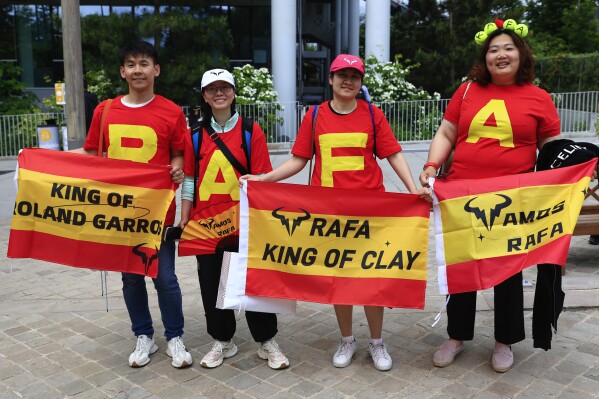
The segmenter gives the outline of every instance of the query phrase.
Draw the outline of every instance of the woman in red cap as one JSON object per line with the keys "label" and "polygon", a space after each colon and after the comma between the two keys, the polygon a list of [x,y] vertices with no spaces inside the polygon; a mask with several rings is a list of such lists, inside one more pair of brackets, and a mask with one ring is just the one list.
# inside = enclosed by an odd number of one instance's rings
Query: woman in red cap
{"label": "woman in red cap", "polygon": [[[410,193],[421,195],[430,200],[430,191],[426,189],[417,189],[406,161],[401,152],[402,148],[395,137],[385,116],[381,110],[365,101],[356,99],[364,78],[364,63],[359,57],[347,54],[339,54],[331,64],[329,80],[333,93],[333,99],[322,103],[316,110],[312,108],[305,115],[292,150],[292,157],[271,172],[261,175],[245,175],[242,179],[273,182],[285,179],[300,172],[314,155],[315,159],[314,170],[310,184],[315,186],[384,191],[382,171],[375,158],[386,158]],[[382,329],[384,308],[376,306],[364,306],[371,337],[369,348],[375,367],[382,371],[391,369],[392,362],[382,338]],[[338,323],[342,336],[339,346],[333,357],[333,364],[337,367],[349,366],[358,346],[352,332],[352,305],[334,305]],[[339,156],[345,157],[346,162],[342,163],[338,161]],[[348,148],[351,153],[351,157],[336,154],[347,154]],[[333,151],[336,147],[338,152]]]}

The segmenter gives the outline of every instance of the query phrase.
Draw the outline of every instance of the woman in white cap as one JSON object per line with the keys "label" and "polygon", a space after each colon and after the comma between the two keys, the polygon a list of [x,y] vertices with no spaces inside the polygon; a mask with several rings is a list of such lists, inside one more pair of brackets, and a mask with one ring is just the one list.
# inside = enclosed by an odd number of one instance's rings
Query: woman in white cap
{"label": "woman in white cap", "polygon": [[[257,123],[241,117],[235,110],[235,83],[233,75],[224,69],[213,69],[204,73],[201,83],[202,99],[200,103],[202,118],[199,139],[188,135],[185,148],[185,178],[182,188],[182,206],[180,227],[184,227],[190,220],[190,216],[216,205],[226,203],[231,207],[237,206],[239,199],[238,179],[247,169],[253,173],[266,173],[272,170],[265,135]],[[215,245],[211,251],[204,249],[196,251],[198,274],[208,333],[215,339],[212,349],[202,358],[201,367],[212,368],[219,366],[225,358],[233,357],[238,350],[232,339],[237,328],[234,310],[217,309],[216,304],[223,258],[223,250],[236,250],[238,234],[231,234]],[[279,348],[273,337],[278,333],[276,314],[246,311],[245,316],[253,339],[261,344],[257,355],[268,362],[269,368],[282,369],[289,367],[289,361]],[[194,250],[187,248],[184,253],[188,255]],[[243,148],[251,148],[251,153]],[[248,130],[252,133],[246,138]]]}
{"label": "woman in white cap", "polygon": [[[329,83],[332,87],[333,99],[322,103],[317,110],[311,109],[305,115],[292,150],[292,157],[273,171],[259,176],[255,174],[241,177],[245,179],[272,182],[286,179],[302,170],[314,154],[315,166],[310,185],[355,189],[384,191],[383,175],[375,157],[387,159],[410,193],[417,194],[431,200],[429,189],[417,189],[406,161],[401,153],[402,149],[394,135],[389,124],[381,110],[365,101],[356,99],[364,76],[364,63],[359,57],[343,53],[335,58],[330,67]],[[384,308],[377,306],[364,306],[370,332],[369,352],[377,369],[383,371],[392,369],[392,360],[382,339],[382,329]],[[357,348],[357,344],[352,331],[352,318],[353,306],[348,304],[339,304],[334,306],[342,338],[333,358],[334,367],[345,367],[350,364]],[[359,165],[346,165],[347,169],[341,169],[335,157],[323,156],[327,149],[329,154],[333,153],[330,147],[352,147],[352,155],[360,155],[353,157]],[[313,130],[313,118],[317,120]],[[350,134],[355,136],[351,139],[346,139]]]}

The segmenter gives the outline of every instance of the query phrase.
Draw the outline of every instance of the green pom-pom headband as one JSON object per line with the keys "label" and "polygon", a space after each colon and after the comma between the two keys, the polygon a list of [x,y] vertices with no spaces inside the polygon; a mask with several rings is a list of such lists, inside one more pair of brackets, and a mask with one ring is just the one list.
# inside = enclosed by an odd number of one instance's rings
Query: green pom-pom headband
{"label": "green pom-pom headband", "polygon": [[475,41],[478,45],[482,45],[488,37],[492,32],[498,29],[511,30],[515,32],[519,37],[524,38],[528,33],[528,29],[527,25],[523,24],[518,24],[514,19],[508,19],[504,21],[497,19],[493,22],[487,23],[484,27],[483,31],[477,32],[475,36]]}

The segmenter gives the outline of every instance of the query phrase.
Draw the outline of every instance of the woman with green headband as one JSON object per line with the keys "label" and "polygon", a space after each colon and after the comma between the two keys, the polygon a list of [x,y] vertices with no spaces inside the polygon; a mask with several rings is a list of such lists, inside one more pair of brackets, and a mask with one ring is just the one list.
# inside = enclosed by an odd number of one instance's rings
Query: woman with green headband
{"label": "woman with green headband", "polygon": [[[479,56],[468,74],[468,80],[459,87],[451,99],[441,124],[431,144],[427,162],[419,179],[424,186],[428,184],[428,178],[436,175],[440,165],[444,164],[454,150],[452,163],[446,179],[477,179],[532,172],[535,166],[537,152],[545,143],[560,138],[560,120],[550,95],[532,84],[534,77],[534,62],[531,50],[523,39],[528,30],[524,24],[518,24],[513,20],[496,20],[475,36],[476,42],[481,45]],[[497,372],[505,372],[512,367],[514,360],[511,345],[521,341],[525,338],[523,307],[522,273],[519,272],[494,287],[495,337],[496,342],[491,358],[492,367]],[[477,292],[466,292],[449,295],[447,306],[449,339],[438,348],[433,357],[433,364],[438,367],[449,366],[464,349],[463,341],[473,340]]]}

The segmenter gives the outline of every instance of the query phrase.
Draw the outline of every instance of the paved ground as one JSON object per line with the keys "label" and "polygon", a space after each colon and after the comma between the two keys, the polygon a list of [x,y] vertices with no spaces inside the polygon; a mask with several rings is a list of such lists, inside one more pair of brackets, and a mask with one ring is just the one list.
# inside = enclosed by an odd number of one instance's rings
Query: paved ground
{"label": "paved ground", "polygon": [[[6,259],[6,251],[14,198],[13,174],[0,174],[0,398],[225,398],[571,398],[581,399],[599,397],[599,268],[597,261],[599,247],[588,245],[584,236],[573,238],[564,284],[567,308],[560,318],[552,350],[546,352],[532,347],[530,310],[526,311],[527,339],[514,346],[515,367],[505,374],[495,373],[488,364],[493,342],[492,293],[480,292],[475,338],[452,366],[442,369],[431,366],[432,351],[445,339],[446,315],[432,328],[433,319],[442,306],[443,298],[438,295],[433,253],[435,244],[430,240],[429,277],[425,311],[386,309],[384,337],[394,362],[393,370],[382,372],[375,370],[367,351],[367,327],[362,309],[355,309],[355,334],[358,338],[359,350],[352,364],[344,369],[333,368],[331,361],[339,336],[332,306],[300,302],[296,316],[280,316],[277,340],[290,359],[291,368],[275,372],[256,356],[257,345],[252,341],[242,314],[235,339],[240,348],[240,353],[212,371],[204,369],[197,364],[212,342],[207,335],[193,258],[177,258],[177,269],[182,288],[186,321],[184,340],[196,363],[185,370],[174,369],[165,353],[166,346],[154,292],[150,288],[157,343],[160,349],[145,368],[131,369],[126,361],[135,344],[122,298],[119,274],[109,273],[104,297],[101,286],[102,274],[97,271],[78,269],[27,259]],[[414,172],[418,172],[425,160],[426,153],[405,152]],[[388,191],[398,191],[401,186],[385,167]],[[15,161],[0,161],[0,171],[14,170]],[[287,153],[272,156],[275,165],[288,158]],[[531,303],[533,287],[525,287],[527,304]],[[525,278],[535,280],[535,268],[525,272]],[[304,183],[307,177],[304,173],[293,181]]]}

